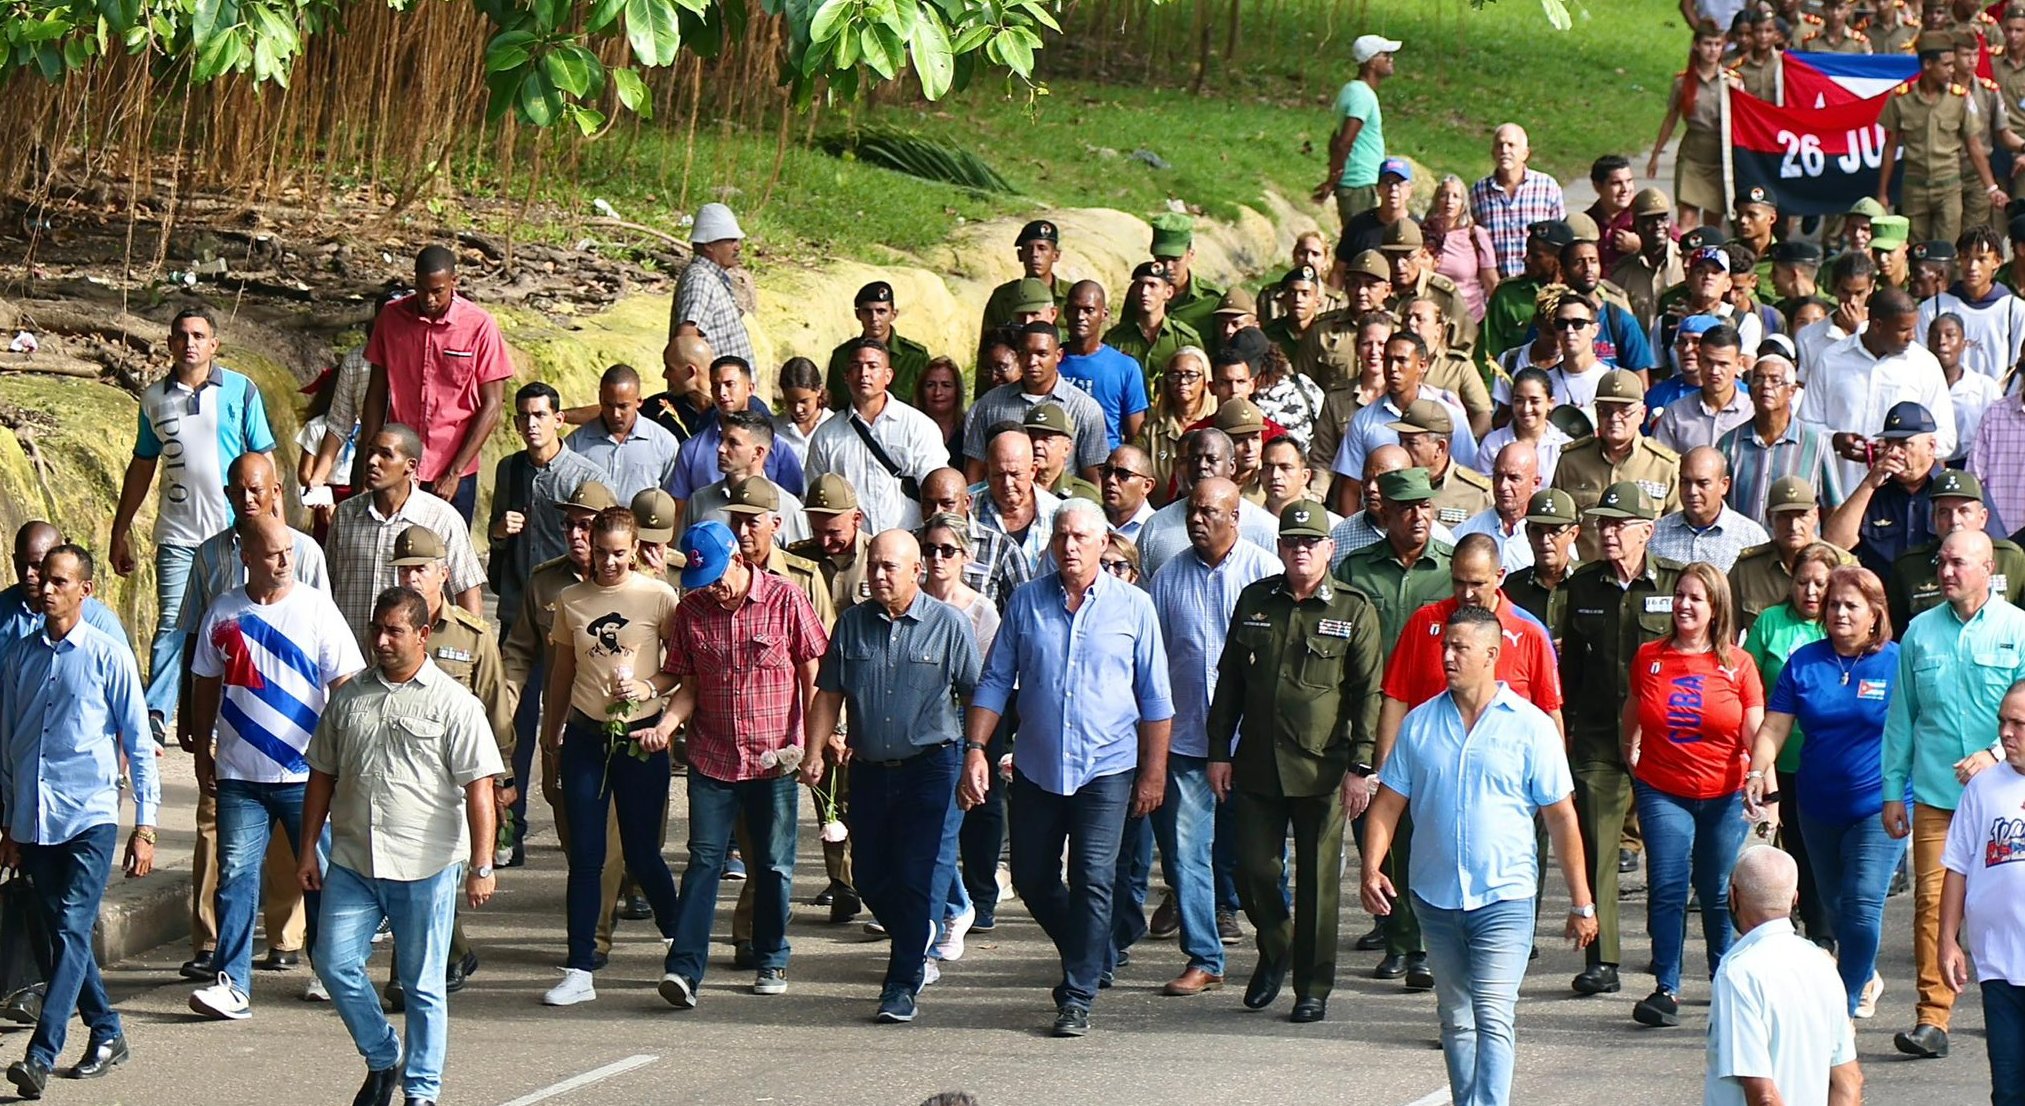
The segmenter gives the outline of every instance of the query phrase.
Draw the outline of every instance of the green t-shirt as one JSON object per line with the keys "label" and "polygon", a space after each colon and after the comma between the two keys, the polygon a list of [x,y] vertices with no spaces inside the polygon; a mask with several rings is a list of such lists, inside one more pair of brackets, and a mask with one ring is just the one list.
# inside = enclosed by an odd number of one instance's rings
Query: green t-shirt
{"label": "green t-shirt", "polygon": [[[1801,647],[1824,638],[1825,631],[1820,622],[1802,618],[1788,601],[1765,610],[1754,623],[1744,642],[1744,649],[1755,661],[1766,689],[1775,686],[1788,658]],[[1790,735],[1782,747],[1776,765],[1779,771],[1791,773],[1798,770],[1803,735],[1797,719]]]}
{"label": "green t-shirt", "polygon": [[1374,186],[1377,182],[1380,166],[1386,156],[1380,105],[1374,89],[1360,79],[1353,79],[1343,86],[1334,104],[1339,119],[1355,118],[1363,121],[1349,153],[1339,184],[1344,187]]}

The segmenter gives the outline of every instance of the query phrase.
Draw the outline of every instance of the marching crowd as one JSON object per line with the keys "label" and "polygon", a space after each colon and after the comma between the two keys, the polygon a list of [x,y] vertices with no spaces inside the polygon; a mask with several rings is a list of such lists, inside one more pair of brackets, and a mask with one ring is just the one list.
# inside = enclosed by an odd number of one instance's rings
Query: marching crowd
{"label": "marching crowd", "polygon": [[[411,291],[378,304],[365,346],[315,382],[295,467],[286,468],[257,387],[218,362],[218,322],[202,307],[176,314],[169,371],[142,393],[138,435],[103,555],[36,521],[14,535],[15,585],[0,594],[0,859],[31,879],[49,935],[40,986],[7,1005],[38,1028],[7,1077],[25,1098],[44,1094],[75,1013],[90,1032],[71,1077],[98,1077],[131,1055],[90,950],[126,795],[135,803],[124,873],[153,867],[160,746],[192,753],[199,783],[190,1008],[223,1021],[251,1017],[251,971],[312,963],[306,998],[332,1002],[368,1066],[356,1103],[431,1106],[442,1093],[448,996],[480,965],[458,921],[525,859],[531,793],[548,801],[568,866],[562,975],[542,1003],[594,1002],[616,917],[651,922],[667,945],[659,994],[684,1010],[700,1002],[721,880],[741,880],[730,962],[761,996],[787,992],[800,792],[814,803],[831,923],[867,922],[891,944],[876,1020],[913,1021],[922,990],[999,918],[1001,854],[1020,902],[1061,953],[1051,1033],[1084,1036],[1099,994],[1150,937],[1176,937],[1184,960],[1166,995],[1220,990],[1246,919],[1257,954],[1241,1003],[1264,1011],[1290,982],[1294,1023],[1325,1020],[1337,969],[1346,829],[1376,977],[1434,993],[1455,1102],[1509,1101],[1517,994],[1541,924],[1587,950],[1577,995],[1624,988],[1619,875],[1644,868],[1653,986],[1627,1010],[1641,1026],[1678,1026],[1695,991],[1709,1002],[1708,1102],[1856,1103],[1854,1031],[1892,989],[1876,968],[1894,874],[1911,882],[1917,976],[1901,1053],[1944,1058],[1956,994],[1980,982],[1996,1104],[2025,1099],[2025,837],[2025,552],[2000,522],[2025,523],[2025,407],[2014,371],[2025,339],[2025,216],[1999,230],[1940,201],[1894,214],[1871,197],[1805,234],[1765,188],[1710,194],[1699,167],[1697,80],[1742,80],[1796,32],[1852,42],[1847,2],[1818,17],[1789,2],[1700,33],[1673,105],[1688,124],[1675,196],[1637,187],[1627,158],[1595,161],[1596,204],[1571,212],[1513,123],[1497,128],[1482,180],[1442,179],[1424,216],[1409,211],[1418,169],[1386,150],[1379,95],[1401,43],[1361,36],[1317,200],[1335,199],[1342,236],[1304,235],[1264,287],[1219,289],[1196,272],[1190,219],[1163,214],[1126,290],[1069,278],[1075,245],[1052,220],[1027,223],[1014,244],[1025,275],[994,290],[963,362],[910,340],[891,284],[865,284],[852,306],[862,332],[818,363],[755,364],[741,227],[723,204],[698,211],[656,391],[635,367],[612,365],[591,402],[515,376],[498,326],[459,290],[451,251],[421,250]],[[134,521],[151,502],[157,616],[144,664],[95,590],[103,573],[136,571]],[[1996,21],[1954,13],[1913,40],[1930,72]],[[665,860],[672,780],[687,790],[686,864]],[[480,519],[481,451],[504,420],[522,445],[494,467]],[[1696,916],[1712,985],[1682,980]],[[1572,902],[1566,918],[1540,918],[1550,866]],[[285,521],[286,481],[298,484],[312,533]],[[1907,130],[1903,171],[1941,181]],[[377,987],[367,961],[385,936],[394,961]],[[2000,23],[2025,46],[2025,9]]]}

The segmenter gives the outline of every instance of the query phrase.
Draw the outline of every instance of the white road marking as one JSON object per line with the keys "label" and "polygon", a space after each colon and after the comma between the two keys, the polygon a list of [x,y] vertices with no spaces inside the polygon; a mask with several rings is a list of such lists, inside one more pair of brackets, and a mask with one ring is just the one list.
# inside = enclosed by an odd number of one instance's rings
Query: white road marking
{"label": "white road marking", "polygon": [[[530,1106],[658,1061],[658,1055],[637,1054],[575,1076],[505,1103],[501,1106]],[[1413,1106],[1424,1106],[1418,1102]]]}
{"label": "white road marking", "polygon": [[[1447,1106],[1451,1101],[1450,1092],[1446,1089],[1441,1089],[1430,1093],[1405,1105],[1406,1106]],[[520,1106],[516,1102],[507,1106]]]}

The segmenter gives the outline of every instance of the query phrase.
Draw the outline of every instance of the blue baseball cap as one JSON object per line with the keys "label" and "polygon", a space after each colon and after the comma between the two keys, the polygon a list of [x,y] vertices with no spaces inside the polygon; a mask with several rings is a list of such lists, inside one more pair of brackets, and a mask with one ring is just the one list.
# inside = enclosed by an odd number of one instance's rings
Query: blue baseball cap
{"label": "blue baseball cap", "polygon": [[1410,163],[1404,158],[1395,156],[1384,159],[1381,163],[1379,174],[1380,178],[1388,174],[1397,176],[1404,181],[1411,182],[1415,177]]}
{"label": "blue baseball cap", "polygon": [[1698,314],[1684,319],[1677,330],[1676,339],[1697,338],[1721,323],[1721,319],[1716,316],[1708,314]]}
{"label": "blue baseball cap", "polygon": [[722,522],[712,520],[698,523],[688,528],[682,536],[681,549],[687,559],[680,578],[684,589],[704,588],[716,583],[724,574],[738,548],[735,536]]}
{"label": "blue baseball cap", "polygon": [[1893,405],[1888,411],[1879,438],[1889,440],[1903,439],[1937,432],[1937,425],[1928,409],[1915,401],[1902,401]]}

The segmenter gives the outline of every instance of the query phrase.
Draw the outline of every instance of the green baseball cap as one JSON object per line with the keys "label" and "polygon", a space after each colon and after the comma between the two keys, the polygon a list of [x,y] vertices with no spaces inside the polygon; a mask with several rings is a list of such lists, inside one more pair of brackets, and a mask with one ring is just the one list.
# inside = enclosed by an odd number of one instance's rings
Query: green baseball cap
{"label": "green baseball cap", "polygon": [[1596,404],[1613,403],[1631,404],[1644,402],[1645,389],[1636,374],[1625,370],[1613,370],[1606,373],[1598,385],[1594,400]]}
{"label": "green baseball cap", "polygon": [[1390,283],[1391,279],[1390,265],[1383,253],[1375,249],[1361,251],[1347,265],[1347,274],[1352,277],[1363,276]]}
{"label": "green baseball cap", "polygon": [[1578,520],[1578,511],[1572,498],[1566,491],[1556,488],[1548,488],[1535,493],[1529,501],[1524,521],[1528,523],[1537,523],[1556,526],[1575,524]]}
{"label": "green baseball cap", "polygon": [[631,500],[630,508],[636,519],[638,539],[649,542],[666,543],[673,541],[679,522],[675,499],[667,492],[657,487],[644,489]]}
{"label": "green baseball cap", "polygon": [[1817,507],[1817,495],[1813,486],[1807,479],[1797,476],[1786,476],[1773,481],[1768,493],[1766,511],[1768,515],[1788,512],[1809,510]]}
{"label": "green baseball cap", "polygon": [[1182,257],[1192,246],[1193,222],[1189,216],[1174,211],[1154,216],[1150,221],[1153,232],[1150,253],[1156,258],[1166,259]]}
{"label": "green baseball cap", "polygon": [[1230,435],[1261,433],[1265,430],[1265,419],[1262,411],[1247,398],[1235,398],[1227,402],[1220,404],[1212,417],[1212,425]]}
{"label": "green baseball cap", "polygon": [[1029,277],[1020,279],[1017,285],[1011,310],[1016,313],[1034,313],[1044,311],[1056,306],[1052,293],[1047,283],[1036,278]]}
{"label": "green baseball cap", "polygon": [[1873,217],[1871,221],[1872,235],[1870,246],[1873,250],[1895,250],[1906,245],[1909,235],[1909,220],[1904,216],[1887,214]]}
{"label": "green baseball cap", "polygon": [[1888,215],[1888,210],[1871,196],[1864,196],[1854,203],[1847,214],[1851,216],[1859,216],[1873,220]]}
{"label": "green baseball cap", "polygon": [[1596,505],[1585,511],[1585,517],[1632,519],[1650,521],[1657,519],[1658,512],[1650,497],[1638,483],[1631,481],[1623,481],[1610,486]]}
{"label": "green baseball cap", "polygon": [[1399,420],[1387,423],[1386,427],[1398,433],[1430,433],[1449,435],[1454,431],[1453,419],[1447,407],[1441,402],[1424,396],[1409,404]]}
{"label": "green baseball cap", "polygon": [[1983,502],[1984,494],[1979,480],[1974,474],[1961,470],[1947,469],[1935,478],[1930,494],[1930,501],[1945,498],[1960,498]]}
{"label": "green baseball cap", "polygon": [[1329,536],[1329,528],[1327,512],[1321,504],[1308,500],[1294,501],[1283,509],[1280,519],[1279,536],[1284,537],[1308,537],[1325,538]]}
{"label": "green baseball cap", "polygon": [[1419,502],[1433,498],[1435,493],[1432,487],[1429,472],[1424,468],[1414,467],[1383,474],[1377,480],[1380,497],[1392,502]]}
{"label": "green baseball cap", "polygon": [[859,503],[854,490],[844,478],[834,473],[827,473],[816,478],[808,484],[804,505],[805,513],[836,515],[858,510]]}

